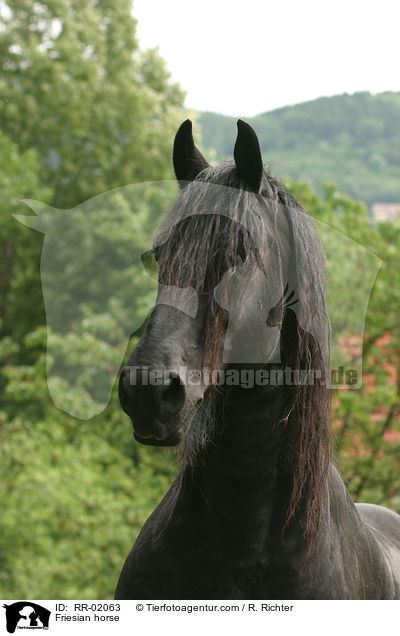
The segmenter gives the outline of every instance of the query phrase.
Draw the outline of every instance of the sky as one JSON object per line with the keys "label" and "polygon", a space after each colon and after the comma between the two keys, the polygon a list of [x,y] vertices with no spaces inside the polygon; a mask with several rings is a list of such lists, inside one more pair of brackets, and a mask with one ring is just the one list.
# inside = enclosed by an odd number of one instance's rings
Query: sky
{"label": "sky", "polygon": [[398,0],[281,0],[267,1],[247,0],[239,2],[234,0],[134,0],[134,15],[138,21],[138,34],[140,45],[145,48],[158,46],[172,76],[187,93],[186,106],[198,110],[209,110],[235,116],[248,117],[283,106],[311,100],[323,96],[361,91],[376,93],[387,90],[400,91],[400,52],[399,39],[400,5]]}

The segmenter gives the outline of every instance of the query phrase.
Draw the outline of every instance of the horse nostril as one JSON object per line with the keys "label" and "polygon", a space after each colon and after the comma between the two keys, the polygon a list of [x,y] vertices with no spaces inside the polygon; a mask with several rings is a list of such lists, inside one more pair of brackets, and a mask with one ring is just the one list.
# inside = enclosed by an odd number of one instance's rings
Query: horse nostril
{"label": "horse nostril", "polygon": [[170,416],[179,412],[182,408],[185,402],[186,396],[186,392],[185,387],[180,378],[175,375],[171,376],[170,383],[162,392],[160,400],[160,411],[166,416]]}

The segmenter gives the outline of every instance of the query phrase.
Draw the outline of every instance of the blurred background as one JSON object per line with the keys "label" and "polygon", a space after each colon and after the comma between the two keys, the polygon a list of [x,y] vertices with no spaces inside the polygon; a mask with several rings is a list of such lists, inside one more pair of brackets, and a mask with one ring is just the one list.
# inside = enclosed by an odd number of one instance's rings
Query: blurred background
{"label": "blurred background", "polygon": [[[110,347],[126,346],[126,322],[141,323],[148,299],[145,285],[130,279],[129,247],[141,250],[174,192],[146,185],[145,201],[136,220],[120,196],[108,200],[118,222],[111,230],[101,212],[94,237],[88,238],[82,259],[64,270],[66,285],[72,270],[77,281],[89,262],[101,262],[105,243],[113,247],[128,295],[133,284],[135,302],[129,314],[101,291],[114,283],[110,271],[93,277],[91,288],[105,302],[84,307],[85,333],[80,336],[72,320],[70,333],[47,334],[40,275],[43,235],[15,221],[11,214],[30,214],[20,199],[36,199],[56,208],[71,208],[100,193],[132,183],[172,179],[171,150],[176,127],[190,115],[200,149],[213,162],[231,157],[237,116],[245,117],[258,133],[265,162],[316,219],[335,227],[383,261],[372,291],[363,336],[349,329],[358,291],[354,276],[363,277],[363,264],[344,252],[330,272],[330,306],[335,313],[335,336],[349,365],[363,355],[363,388],[337,391],[333,396],[334,456],[353,498],[385,505],[400,513],[400,264],[400,88],[393,85],[398,75],[391,49],[399,40],[391,30],[398,23],[383,10],[377,17],[367,3],[335,4],[335,11],[322,14],[314,2],[303,2],[301,14],[295,2],[282,2],[281,11],[258,16],[258,3],[222,3],[224,11],[207,2],[189,11],[186,3],[124,0],[1,0],[0,15],[0,598],[111,598],[125,558],[144,522],[168,487],[176,469],[176,452],[142,447],[133,441],[130,423],[120,408],[115,388],[107,408],[92,419],[80,420],[56,408],[50,397],[46,376],[46,348],[49,335],[67,361],[70,352],[99,352],[106,366],[114,351],[104,356],[104,333],[114,334]],[[90,393],[86,374],[61,381],[58,389],[70,400],[72,413]],[[347,297],[334,290],[348,289]]]}

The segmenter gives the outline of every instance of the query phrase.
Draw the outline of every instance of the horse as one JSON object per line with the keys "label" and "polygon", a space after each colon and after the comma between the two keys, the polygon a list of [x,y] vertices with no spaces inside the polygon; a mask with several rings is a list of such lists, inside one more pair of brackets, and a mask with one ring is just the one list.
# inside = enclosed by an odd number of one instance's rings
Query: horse
{"label": "horse", "polygon": [[[329,360],[329,319],[326,308],[326,260],[311,218],[281,183],[264,168],[257,134],[246,122],[239,120],[233,160],[211,167],[194,144],[191,123],[188,119],[179,128],[173,146],[173,165],[180,190],[153,243],[160,285],[195,290],[198,300],[197,313],[190,315],[172,304],[158,302],[118,382],[121,407],[132,421],[135,440],[146,445],[180,447],[181,462],[179,471],[168,492],[145,523],[122,569],[116,589],[116,599],[400,599],[400,515],[374,504],[354,504],[332,460],[330,415]],[[269,377],[287,378],[287,370],[306,371],[306,381],[262,381]],[[247,386],[239,381],[245,371],[248,378],[251,370],[260,381]],[[247,359],[234,354],[245,343]],[[149,370],[157,381],[148,382]]]}

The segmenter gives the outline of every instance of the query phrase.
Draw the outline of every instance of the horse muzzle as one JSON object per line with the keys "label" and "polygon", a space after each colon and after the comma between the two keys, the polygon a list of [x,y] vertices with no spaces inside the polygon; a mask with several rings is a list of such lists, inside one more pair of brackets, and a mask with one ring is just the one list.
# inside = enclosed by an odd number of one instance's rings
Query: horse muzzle
{"label": "horse muzzle", "polygon": [[184,431],[179,416],[186,402],[186,388],[178,375],[172,372],[163,373],[162,371],[151,369],[139,370],[135,367],[125,366],[121,372],[119,383],[119,397],[122,408],[131,419],[133,425],[135,439],[144,445],[167,446],[175,446],[181,441]]}

